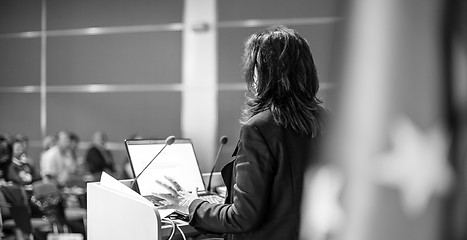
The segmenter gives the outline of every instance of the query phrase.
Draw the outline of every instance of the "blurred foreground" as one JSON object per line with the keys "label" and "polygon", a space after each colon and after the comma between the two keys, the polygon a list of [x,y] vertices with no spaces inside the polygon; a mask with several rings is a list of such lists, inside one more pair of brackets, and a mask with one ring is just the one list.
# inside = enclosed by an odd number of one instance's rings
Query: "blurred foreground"
{"label": "blurred foreground", "polygon": [[322,168],[309,170],[303,205],[302,239],[378,240],[393,239],[467,239],[465,227],[467,214],[466,188],[467,106],[467,1],[444,1],[440,0],[416,1],[355,0],[346,2],[343,11],[344,20],[337,34],[334,77],[339,84],[339,98],[333,101],[335,111],[326,150],[323,156],[327,162]]}

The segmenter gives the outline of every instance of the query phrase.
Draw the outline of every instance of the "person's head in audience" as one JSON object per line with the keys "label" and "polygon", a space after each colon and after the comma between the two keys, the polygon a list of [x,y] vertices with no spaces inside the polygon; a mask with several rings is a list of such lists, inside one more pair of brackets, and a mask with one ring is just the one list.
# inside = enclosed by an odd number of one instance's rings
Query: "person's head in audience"
{"label": "person's head in audience", "polygon": [[93,133],[92,140],[92,144],[98,147],[100,147],[104,148],[107,142],[107,135],[102,131],[97,131]]}
{"label": "person's head in audience", "polygon": [[10,144],[12,143],[10,142],[12,142],[14,138],[12,134],[7,132],[8,133],[3,133],[1,134],[2,138]]}
{"label": "person's head in audience", "polygon": [[19,141],[23,144],[24,152],[25,153],[27,153],[29,146],[29,138],[25,135],[21,134],[17,134],[16,136],[15,134],[14,141]]}
{"label": "person's head in audience", "polygon": [[59,131],[57,134],[57,140],[56,145],[62,153],[66,152],[70,147],[70,133],[67,131]]}
{"label": "person's head in audience", "polygon": [[71,148],[72,152],[76,152],[78,149],[79,144],[80,140],[79,136],[75,133],[71,132],[70,135],[70,150]]}
{"label": "person's head in audience", "polygon": [[42,147],[43,151],[46,151],[52,147],[56,144],[56,137],[52,135],[48,135],[44,137],[42,141]]}
{"label": "person's head in audience", "polygon": [[23,157],[25,152],[25,147],[24,142],[20,139],[14,139],[12,143],[12,156],[18,160],[22,160]]}
{"label": "person's head in audience", "polygon": [[2,135],[0,135],[0,163],[7,162],[11,157],[11,149],[8,140]]}

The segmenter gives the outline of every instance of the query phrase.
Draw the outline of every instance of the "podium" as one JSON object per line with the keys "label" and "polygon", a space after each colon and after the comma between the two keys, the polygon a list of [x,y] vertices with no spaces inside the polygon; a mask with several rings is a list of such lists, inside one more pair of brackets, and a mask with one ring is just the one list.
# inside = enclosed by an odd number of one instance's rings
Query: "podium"
{"label": "podium", "polygon": [[120,192],[108,187],[101,185],[99,182],[87,183],[87,240],[112,239],[117,240],[138,239],[143,240],[147,239],[156,240],[161,240],[161,218],[155,206],[147,200],[138,198],[134,196]]}
{"label": "podium", "polygon": [[[144,240],[148,239],[155,240],[167,239],[172,230],[171,225],[161,224],[161,217],[158,210],[152,203],[129,188],[133,180],[116,180],[104,172],[101,177],[102,182],[104,178],[109,186],[98,182],[87,183],[87,240],[93,240],[110,239],[121,240],[133,239]],[[186,237],[195,236],[200,234],[191,226],[186,222],[179,220],[174,221]],[[212,187],[216,187],[222,184],[220,173],[215,173],[213,177]],[[207,181],[211,174],[203,174],[203,180]],[[181,234],[174,233],[176,238]]]}

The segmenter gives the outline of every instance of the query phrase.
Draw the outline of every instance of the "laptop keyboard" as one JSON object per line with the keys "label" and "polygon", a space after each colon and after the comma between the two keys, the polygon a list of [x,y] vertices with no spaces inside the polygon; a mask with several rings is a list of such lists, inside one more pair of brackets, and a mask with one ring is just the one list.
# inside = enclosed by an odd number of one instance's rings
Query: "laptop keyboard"
{"label": "laptop keyboard", "polygon": [[[222,204],[225,202],[225,198],[218,195],[213,194],[211,195],[202,195],[198,197],[201,199],[207,201],[211,203]],[[169,201],[165,200],[153,195],[146,195],[148,196],[143,196],[156,206],[167,206],[172,204]]]}

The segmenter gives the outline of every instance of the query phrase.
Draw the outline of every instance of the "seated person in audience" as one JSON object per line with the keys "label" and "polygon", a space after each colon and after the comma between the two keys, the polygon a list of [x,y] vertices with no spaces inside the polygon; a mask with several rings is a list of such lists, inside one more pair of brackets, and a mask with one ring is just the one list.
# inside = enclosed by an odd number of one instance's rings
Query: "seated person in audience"
{"label": "seated person in audience", "polygon": [[54,135],[46,135],[42,140],[42,148],[40,153],[39,156],[38,164],[36,169],[40,174],[41,170],[40,168],[41,166],[41,162],[42,156],[45,152],[51,148],[56,145],[56,136]]}
{"label": "seated person in audience", "polygon": [[51,135],[48,135],[44,137],[42,141],[42,153],[46,151],[52,147],[56,144],[56,140],[55,136]]}
{"label": "seated person in audience", "polygon": [[56,136],[52,135],[48,135],[44,137],[42,141],[42,147],[43,151],[46,151],[55,145],[57,141]]}
{"label": "seated person in audience", "polygon": [[79,152],[79,146],[80,140],[79,136],[75,133],[70,133],[70,150],[71,156],[76,167],[76,168],[73,173],[78,177],[82,177],[87,174],[90,174],[87,170],[87,166],[82,155]]}
{"label": "seated person in audience", "polygon": [[72,158],[70,150],[70,133],[67,131],[59,131],[56,136],[57,140],[56,145],[52,147],[41,155],[41,175],[44,181],[54,181],[63,186],[73,173],[75,171],[76,167]]}
{"label": "seated person in audience", "polygon": [[95,179],[99,179],[102,172],[104,171],[112,175],[115,175],[115,171],[113,157],[111,152],[106,147],[107,137],[105,133],[101,131],[96,131],[93,135],[91,147],[88,150],[86,156],[86,163],[89,169],[89,172],[94,175]]}
{"label": "seated person in audience", "polygon": [[6,184],[6,180],[8,167],[11,162],[11,158],[12,158],[11,154],[12,150],[11,149],[11,145],[8,140],[6,136],[2,135],[0,135],[0,186]]}
{"label": "seated person in audience", "polygon": [[28,185],[35,181],[40,180],[40,176],[36,172],[34,168],[27,160],[25,152],[25,146],[23,138],[16,138],[12,144],[12,162],[8,165],[7,174],[7,179],[12,182],[19,185]]}
{"label": "seated person in audience", "polygon": [[20,141],[23,145],[23,151],[21,156],[20,156],[22,161],[29,164],[30,165],[36,169],[40,168],[39,167],[39,160],[33,158],[28,154],[29,146],[29,139],[26,135],[20,134],[16,134],[18,135],[15,135],[12,141]]}
{"label": "seated person in audience", "polygon": [[6,177],[8,166],[11,162],[11,145],[9,141],[7,136],[0,135],[0,200],[2,203],[0,206],[1,220],[3,220],[11,218],[11,214],[9,204],[11,207],[11,199],[7,199],[3,193],[9,189],[5,188],[11,186],[11,183],[6,181]]}

